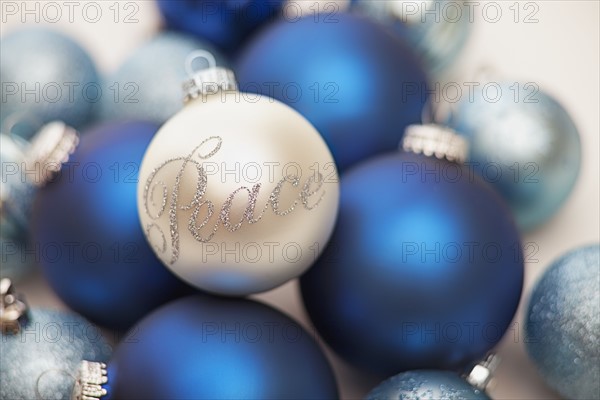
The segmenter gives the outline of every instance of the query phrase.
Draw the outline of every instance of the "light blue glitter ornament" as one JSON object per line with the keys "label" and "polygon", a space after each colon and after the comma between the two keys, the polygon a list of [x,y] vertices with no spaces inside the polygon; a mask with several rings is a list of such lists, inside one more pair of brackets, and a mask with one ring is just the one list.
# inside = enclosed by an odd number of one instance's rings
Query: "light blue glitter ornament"
{"label": "light blue glitter ornament", "polygon": [[527,337],[526,344],[527,350],[547,384],[565,397],[571,399],[600,399],[600,245],[592,245],[571,251],[553,263],[538,282],[534,289],[530,300],[525,323]]}
{"label": "light blue glitter ornament", "polygon": [[[0,111],[0,119],[3,123],[11,115],[18,113],[45,123],[55,120],[60,120],[76,128],[80,128],[91,120],[93,106],[101,96],[97,72],[91,59],[85,51],[71,39],[59,33],[45,29],[34,28],[20,30],[3,37],[1,41],[2,55],[0,62],[0,78],[3,96]],[[36,132],[31,129],[20,129],[15,132],[27,139]]]}
{"label": "light blue glitter ornament", "polygon": [[104,82],[103,89],[106,95],[102,99],[100,115],[103,120],[144,120],[162,124],[182,108],[183,98],[181,94],[181,83],[188,79],[188,74],[185,68],[185,62],[188,55],[192,52],[199,49],[206,50],[215,56],[218,65],[225,65],[224,60],[212,46],[202,41],[186,35],[170,32],[165,32],[158,35],[137,49],[121,66],[117,71],[107,77]]}
{"label": "light blue glitter ornament", "polygon": [[0,304],[0,320],[2,328],[2,337],[0,343],[2,358],[0,365],[0,400],[20,400],[43,399],[68,400],[71,394],[78,366],[83,359],[106,362],[111,354],[111,349],[96,327],[76,315],[62,312],[38,309],[29,309],[13,291],[10,281],[5,279],[0,282],[2,300]]}
{"label": "light blue glitter ornament", "polygon": [[549,219],[565,201],[573,188],[579,172],[581,159],[580,139],[576,126],[564,108],[550,96],[538,90],[535,84],[516,83],[483,83],[475,88],[473,100],[466,94],[448,123],[451,127],[468,138],[470,142],[470,166],[486,180],[494,185],[508,202],[521,229],[525,231],[531,230]]}
{"label": "light blue glitter ornament", "polygon": [[354,9],[363,13],[389,27],[392,32],[408,42],[419,56],[431,74],[435,75],[439,74],[452,63],[466,43],[470,30],[469,12],[461,2],[440,0],[431,0],[419,2],[405,1],[389,1],[353,0]]}

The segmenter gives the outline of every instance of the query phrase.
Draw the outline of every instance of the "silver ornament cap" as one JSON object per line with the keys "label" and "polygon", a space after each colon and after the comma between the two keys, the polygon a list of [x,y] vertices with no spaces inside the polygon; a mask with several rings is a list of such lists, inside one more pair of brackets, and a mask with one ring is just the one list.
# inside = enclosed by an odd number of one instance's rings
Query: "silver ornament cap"
{"label": "silver ornament cap", "polygon": [[102,363],[83,360],[79,366],[75,380],[75,383],[71,397],[71,400],[98,400],[105,396],[108,392],[101,386],[108,382],[106,364]]}
{"label": "silver ornament cap", "polygon": [[[190,79],[183,83],[184,96],[184,104],[197,98],[217,93],[221,91],[237,91],[238,87],[235,75],[232,70],[217,66],[215,57],[209,52],[202,50],[198,50],[189,54],[186,60],[185,67]],[[201,69],[194,69],[194,63],[198,60],[203,60],[208,64],[207,68]]]}
{"label": "silver ornament cap", "polygon": [[426,156],[434,156],[439,159],[445,159],[452,162],[460,163],[464,163],[467,158],[469,147],[467,140],[451,129],[437,124],[425,124],[423,125],[411,125],[406,128],[404,137],[401,146],[404,151],[412,152],[418,154],[422,154]]}
{"label": "silver ornament cap", "polygon": [[500,362],[500,358],[494,354],[489,354],[485,359],[474,366],[469,373],[464,376],[465,380],[472,386],[480,390],[487,391],[492,386],[493,378],[493,374]]}
{"label": "silver ornament cap", "polygon": [[59,121],[55,121],[44,125],[40,131],[32,139],[31,144],[27,152],[26,160],[26,164],[36,170],[35,179],[31,182],[37,186],[43,186],[51,180],[61,169],[63,164],[67,162],[70,156],[74,151],[79,143],[79,135],[75,129]]}
{"label": "silver ornament cap", "polygon": [[28,307],[23,297],[16,292],[11,280],[7,278],[0,279],[0,326],[3,334],[15,334],[19,333],[21,329],[28,322]]}

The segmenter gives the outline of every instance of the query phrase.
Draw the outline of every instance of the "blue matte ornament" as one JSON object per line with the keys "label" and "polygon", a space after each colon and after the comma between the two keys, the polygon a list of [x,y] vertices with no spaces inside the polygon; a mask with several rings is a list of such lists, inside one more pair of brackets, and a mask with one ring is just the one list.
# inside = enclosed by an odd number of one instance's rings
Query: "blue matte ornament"
{"label": "blue matte ornament", "polygon": [[177,300],[168,304],[146,317],[130,333],[131,341],[122,342],[108,366],[107,400],[118,399],[337,399],[338,395],[334,375],[324,355],[310,334],[297,323],[282,313],[256,301],[216,297],[208,295],[198,295]]}
{"label": "blue matte ornament", "polygon": [[596,244],[576,249],[569,252],[554,262],[545,272],[534,288],[529,303],[525,324],[527,337],[525,342],[528,353],[537,366],[541,375],[547,384],[563,396],[570,399],[600,399],[600,382],[597,378],[600,374],[600,246]]}
{"label": "blue matte ornament", "polygon": [[[338,354],[357,367],[387,376],[406,370],[459,368],[481,357],[498,342],[509,325],[518,305],[523,283],[523,261],[519,235],[508,209],[498,194],[464,165],[437,158],[454,139],[441,138],[434,149],[421,147],[437,141],[436,137],[418,137],[408,146],[415,151],[428,152],[431,157],[409,152],[391,153],[374,158],[351,169],[342,177],[340,209],[337,226],[329,245],[313,268],[301,278],[302,295],[309,315],[324,339]],[[437,134],[439,127],[419,126],[416,132],[432,130]]]}
{"label": "blue matte ornament", "polygon": [[471,144],[470,161],[473,169],[496,188],[508,202],[521,229],[527,232],[541,225],[555,214],[571,192],[578,177],[581,161],[581,145],[578,131],[572,119],[562,106],[550,96],[542,92],[533,84],[515,83],[482,85],[474,91],[474,98],[461,101],[449,122],[450,126],[467,137]]}
{"label": "blue matte ornament", "polygon": [[282,12],[285,0],[181,0],[177,1],[167,0],[158,0],[157,4],[165,20],[167,27],[197,36],[213,43],[226,53],[230,54],[235,51],[259,28]]}
{"label": "blue matte ornament", "polygon": [[181,83],[188,79],[188,75],[185,69],[185,62],[188,55],[194,51],[199,49],[211,52],[215,57],[219,65],[226,64],[222,56],[217,53],[211,45],[187,35],[173,32],[162,32],[135,50],[119,68],[105,79],[103,89],[106,95],[102,97],[100,114],[103,120],[117,120],[138,119],[152,121],[158,124],[163,123],[181,109],[182,100]]}
{"label": "blue matte ornament", "polygon": [[365,400],[438,400],[442,399],[457,400],[490,400],[483,390],[478,389],[472,386],[457,374],[449,371],[425,370],[410,371],[399,374],[392,377],[383,382],[367,394]]}
{"label": "blue matte ornament", "polygon": [[304,115],[319,131],[331,149],[339,169],[343,170],[355,163],[375,154],[395,149],[407,125],[420,121],[423,107],[427,100],[427,77],[416,57],[408,45],[389,34],[384,28],[364,17],[343,13],[331,15],[320,14],[295,21],[282,21],[274,24],[257,36],[242,53],[237,64],[237,75],[242,91],[262,94],[284,102]]}
{"label": "blue matte ornament", "polygon": [[[7,293],[3,293],[0,314],[2,326],[2,337],[0,343],[2,358],[0,365],[0,400],[58,399],[69,400],[74,382],[74,374],[80,362],[85,359],[105,363],[110,357],[112,351],[98,329],[88,321],[74,314],[57,311],[34,308],[28,310],[16,308],[25,303],[15,299],[5,297]],[[20,321],[7,321],[16,311],[23,314]],[[6,283],[4,279],[1,284],[4,292]]]}
{"label": "blue matte ornament", "polygon": [[353,8],[380,22],[389,28],[392,32],[408,42],[415,50],[432,75],[438,75],[446,69],[458,55],[466,43],[470,31],[469,10],[460,2],[439,0],[423,2],[382,1],[362,0],[353,0]]}
{"label": "blue matte ornament", "polygon": [[164,268],[147,243],[139,222],[136,201],[136,192],[139,167],[144,153],[158,127],[150,122],[135,121],[102,125],[82,136],[80,144],[70,160],[64,165],[60,175],[38,192],[33,212],[32,234],[41,266],[48,281],[60,298],[73,309],[101,325],[119,329],[126,329],[154,308],[184,293],[188,293],[190,289]]}
{"label": "blue matte ornament", "polygon": [[[92,117],[92,108],[102,95],[102,91],[96,69],[90,57],[79,45],[69,38],[59,33],[45,29],[34,28],[20,30],[7,35],[1,39],[2,55],[0,62],[0,78],[3,95],[0,119],[4,125],[6,119],[13,115],[21,115],[28,119],[33,119],[42,124],[56,120],[60,120],[76,128],[80,128],[88,123]],[[22,127],[14,131],[25,138],[29,138],[36,132],[29,127]]]}

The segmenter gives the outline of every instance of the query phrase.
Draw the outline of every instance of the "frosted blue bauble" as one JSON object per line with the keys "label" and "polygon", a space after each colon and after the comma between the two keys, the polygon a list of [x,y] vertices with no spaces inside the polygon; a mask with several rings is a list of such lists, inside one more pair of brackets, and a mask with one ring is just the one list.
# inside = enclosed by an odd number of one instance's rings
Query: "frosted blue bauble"
{"label": "frosted blue bauble", "polygon": [[499,195],[487,184],[469,171],[466,166],[406,152],[395,152],[375,157],[350,169],[342,178],[338,222],[329,244],[314,266],[301,279],[302,298],[310,317],[323,338],[339,355],[358,368],[385,376],[416,369],[457,369],[481,358],[498,343],[511,322],[520,300],[524,270],[519,234],[507,207]]}
{"label": "frosted blue bauble", "polygon": [[[38,127],[48,122],[59,120],[76,128],[81,128],[90,121],[94,104],[102,97],[98,76],[92,59],[76,42],[60,33],[45,29],[27,28],[9,34],[1,39],[2,55],[0,62],[0,78],[3,96],[0,117],[3,123],[10,116],[18,115],[20,119],[30,120]],[[14,131],[27,139],[36,132],[30,127]]]}
{"label": "frosted blue bauble", "polygon": [[96,327],[81,317],[68,313],[34,308],[29,310],[29,320],[18,334],[3,333],[0,344],[2,358],[0,364],[0,400],[28,400],[39,399],[70,400],[74,383],[74,379],[79,363],[84,360],[107,362],[111,354],[111,349]]}
{"label": "frosted blue bauble", "polygon": [[407,126],[421,121],[421,115],[427,99],[427,77],[415,55],[408,45],[389,34],[384,28],[365,17],[339,12],[328,18],[323,13],[317,18],[310,16],[297,20],[284,20],[273,24],[261,32],[242,52],[237,63],[237,74],[242,91],[272,97],[290,106],[306,117],[317,129],[329,146],[340,171],[360,161],[382,152],[395,150]]}
{"label": "frosted blue bauble", "polygon": [[565,201],[575,185],[581,162],[581,146],[578,131],[572,119],[562,106],[550,96],[536,89],[537,85],[520,83],[488,84],[482,83],[474,92],[473,100],[466,92],[449,122],[450,126],[470,140],[470,162],[473,169],[487,181],[496,187],[509,204],[521,229],[527,231],[534,229],[552,217]]}
{"label": "frosted blue bauble", "polygon": [[102,120],[121,120],[134,119],[151,121],[161,125],[183,107],[183,97],[182,84],[188,77],[185,68],[186,57],[195,50],[207,50],[216,57],[218,65],[224,65],[225,61],[212,46],[207,43],[187,35],[171,32],[163,32],[142,45],[132,53],[118,69],[104,79],[103,89],[105,94],[102,98],[100,115]]}
{"label": "frosted blue bauble", "polygon": [[34,242],[38,246],[39,262],[50,285],[61,299],[73,309],[100,325],[123,330],[128,328],[159,305],[189,292],[190,288],[169,272],[156,257],[146,240],[138,218],[136,193],[139,168],[143,155],[158,128],[153,122],[131,121],[101,125],[83,134],[79,145],[57,178],[38,191],[33,210],[31,230]]}
{"label": "frosted blue bauble", "polygon": [[545,272],[534,288],[528,306],[525,324],[527,334],[525,343],[527,350],[547,384],[567,399],[600,399],[600,303],[600,246],[596,244],[571,251],[554,262]]}
{"label": "frosted blue bauble", "polygon": [[464,46],[468,38],[470,30],[469,12],[462,2],[438,0],[423,2],[406,2],[359,0],[353,0],[354,9],[365,14],[387,26],[393,33],[409,43],[415,50],[432,75],[437,75],[452,63]]}
{"label": "frosted blue bauble", "polygon": [[327,360],[312,336],[296,322],[275,309],[251,300],[224,298],[207,295],[198,295],[173,301],[157,310],[140,322],[130,333],[131,340],[122,342],[108,366],[108,400],[127,399],[163,400],[174,399],[214,400],[219,399],[315,399],[338,399],[336,381]]}
{"label": "frosted blue bauble", "polygon": [[365,400],[442,400],[491,400],[482,390],[477,389],[470,385],[456,373],[449,371],[427,370],[419,370],[417,371],[411,371],[399,374],[392,377],[383,382],[368,393]]}
{"label": "frosted blue bauble", "polygon": [[0,277],[9,278],[14,281],[19,279],[28,272],[33,264],[33,256],[23,251],[28,244],[28,229],[31,207],[36,191],[34,186],[25,179],[22,173],[25,159],[25,154],[28,143],[17,136],[0,133],[0,160],[2,175],[2,179],[0,187],[1,208],[0,217]]}

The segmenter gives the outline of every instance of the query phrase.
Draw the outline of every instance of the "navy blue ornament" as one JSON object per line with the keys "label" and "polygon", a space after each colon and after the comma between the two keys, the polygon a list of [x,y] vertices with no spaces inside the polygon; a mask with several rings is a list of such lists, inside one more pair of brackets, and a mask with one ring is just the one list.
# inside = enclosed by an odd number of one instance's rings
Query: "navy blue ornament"
{"label": "navy blue ornament", "polygon": [[32,231],[40,264],[49,283],[61,299],[73,309],[101,325],[122,329],[128,328],[140,318],[159,305],[188,291],[187,287],[164,268],[147,243],[138,219],[136,196],[138,172],[143,155],[157,129],[156,125],[146,122],[126,122],[101,126],[83,135],[79,146],[58,177],[40,190],[34,205]]}
{"label": "navy blue ornament", "polygon": [[437,400],[441,399],[472,400],[490,400],[483,390],[473,387],[457,374],[449,371],[425,370],[410,371],[399,374],[392,377],[383,382],[367,394],[366,400]]}
{"label": "navy blue ornament", "polygon": [[547,384],[563,396],[570,399],[600,399],[600,382],[597,378],[600,374],[600,246],[596,244],[571,251],[554,262],[545,272],[534,288],[529,303],[525,324],[527,336],[526,347],[529,354],[537,366],[541,375]]}
{"label": "navy blue ornament", "polygon": [[[312,269],[301,278],[301,286],[304,303],[312,320],[324,339],[338,354],[357,367],[387,376],[403,371],[419,369],[454,369],[480,358],[498,342],[509,325],[519,302],[523,281],[523,262],[519,235],[507,207],[497,193],[464,165],[408,152],[398,152],[379,156],[349,170],[341,179],[341,197],[338,223],[328,247]],[[416,152],[423,143],[430,144],[432,139],[418,139],[414,143]],[[448,142],[441,141],[438,148],[445,149]],[[435,149],[430,154],[439,154]]]}
{"label": "navy blue ornament", "polygon": [[172,302],[149,315],[132,330],[130,336],[136,340],[122,342],[108,366],[108,399],[325,399],[338,398],[336,383],[331,368],[316,342],[299,324],[280,312],[255,301],[215,297],[207,295],[197,295]]}
{"label": "navy blue ornament", "polygon": [[470,162],[474,170],[498,189],[510,206],[521,229],[527,231],[536,228],[555,214],[571,192],[578,176],[581,162],[581,146],[578,131],[570,116],[558,102],[532,84],[517,83],[488,84],[474,91],[475,98],[461,101],[449,122],[450,126],[467,137],[471,144]]}
{"label": "navy blue ornament", "polygon": [[261,94],[278,99],[299,111],[317,128],[329,146],[340,170],[373,155],[395,149],[407,125],[420,121],[422,110],[427,100],[427,78],[418,61],[407,44],[395,38],[382,27],[364,17],[343,13],[337,13],[329,17],[325,14],[303,18],[297,21],[281,21],[264,30],[242,53],[237,64],[237,75],[242,91]]}
{"label": "navy blue ornament", "polygon": [[[0,343],[2,358],[0,365],[0,400],[31,399],[52,399],[69,400],[74,382],[74,374],[80,362],[85,359],[105,363],[111,355],[111,349],[97,328],[89,322],[79,316],[69,313],[35,308],[27,310],[25,304],[14,298],[12,293],[4,293],[7,283],[4,279],[1,284],[3,292],[3,299],[0,305],[0,321],[2,325],[2,337]],[[15,313],[22,313],[21,321],[12,320],[11,328],[7,330],[7,318],[13,317]],[[19,305],[25,308],[18,309]]]}
{"label": "navy blue ornament", "polygon": [[455,2],[440,0],[420,2],[353,0],[353,7],[387,26],[392,32],[408,42],[415,50],[431,73],[435,75],[439,74],[452,63],[466,43],[470,29],[469,12],[462,2]]}
{"label": "navy blue ornament", "polygon": [[182,0],[178,1],[164,0],[157,0],[158,6],[165,20],[167,27],[195,35],[200,38],[208,40],[229,54],[237,49],[260,27],[275,17],[282,11],[284,0]]}
{"label": "navy blue ornament", "polygon": [[182,108],[183,98],[181,92],[181,83],[188,79],[188,73],[185,68],[185,62],[188,55],[194,51],[199,49],[208,51],[215,56],[218,65],[226,64],[223,59],[211,45],[187,35],[170,32],[162,32],[135,50],[123,64],[112,74],[105,79],[104,90],[106,95],[102,97],[101,108],[101,118],[105,120],[120,120],[134,119],[152,121],[158,124],[162,124]]}
{"label": "navy blue ornament", "polygon": [[[89,122],[92,116],[92,106],[101,98],[101,89],[94,64],[88,54],[77,44],[69,38],[59,33],[44,29],[24,29],[5,36],[1,40],[2,54],[0,62],[0,78],[3,95],[0,119],[3,123],[9,116],[17,114],[44,123],[56,120],[60,120],[76,128],[80,128]],[[23,127],[14,131],[27,139],[36,132],[30,127]]]}

